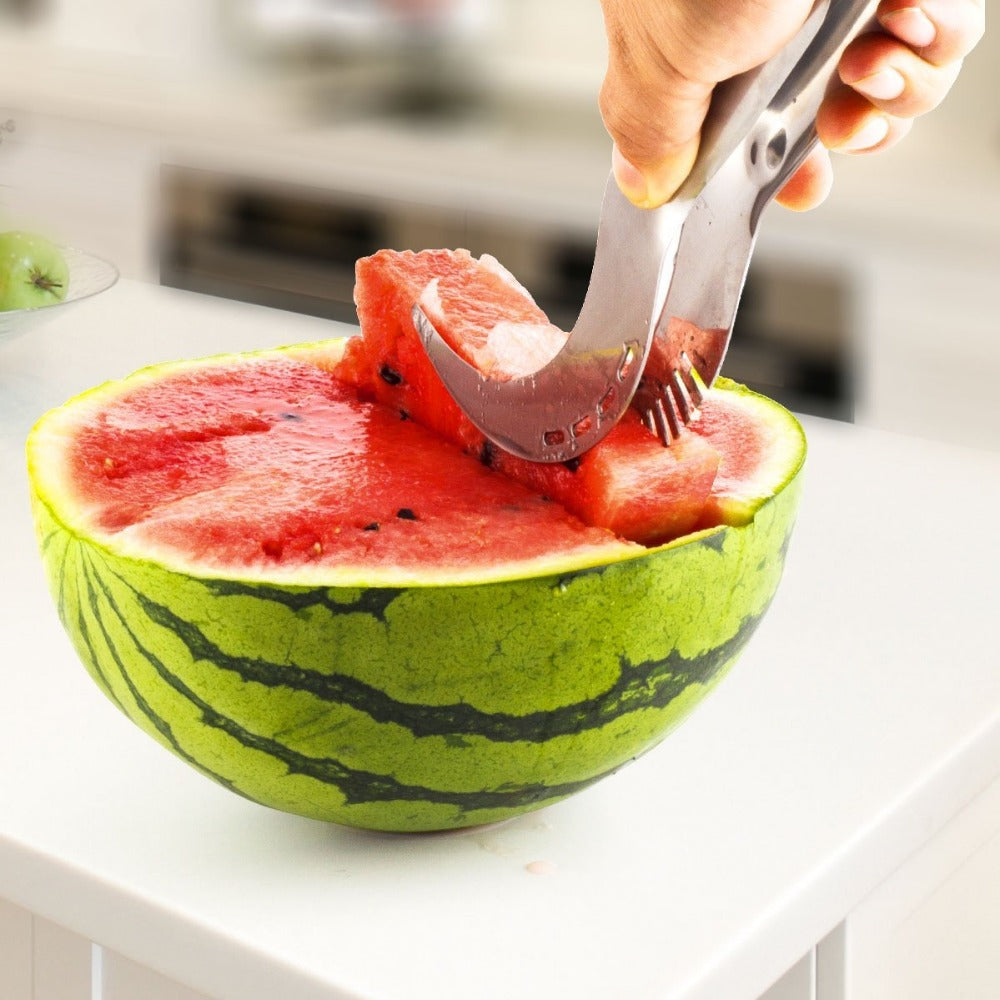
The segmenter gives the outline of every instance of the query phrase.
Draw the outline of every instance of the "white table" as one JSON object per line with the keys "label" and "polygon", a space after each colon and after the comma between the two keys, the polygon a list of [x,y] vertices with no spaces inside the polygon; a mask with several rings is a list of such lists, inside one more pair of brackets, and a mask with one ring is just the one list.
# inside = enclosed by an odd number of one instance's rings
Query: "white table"
{"label": "white table", "polygon": [[[781,996],[861,997],[894,945],[884,934],[892,919],[951,891],[961,912],[993,913],[1000,897],[1000,709],[997,578],[1000,567],[1000,456],[814,420],[806,422],[811,445],[807,489],[780,594],[739,665],[689,721],[646,757],[564,803],[498,826],[443,835],[376,835],[328,826],[255,806],[210,783],[139,732],[106,701],[77,662],[48,598],[31,534],[22,452],[32,419],[78,390],[156,360],[313,339],[341,331],[321,321],[126,282],[30,335],[0,343],[0,524],[4,540],[0,584],[0,958],[0,996],[44,1000],[45,985],[72,966],[40,968],[46,941],[86,943],[86,1000],[151,999],[153,988],[121,985],[150,968],[164,997],[203,995],[238,1000],[513,1000],[682,998],[753,1000],[790,967]],[[943,954],[924,954],[919,979],[950,968]],[[985,879],[967,865],[988,858]],[[994,955],[1000,926],[987,926]]]}

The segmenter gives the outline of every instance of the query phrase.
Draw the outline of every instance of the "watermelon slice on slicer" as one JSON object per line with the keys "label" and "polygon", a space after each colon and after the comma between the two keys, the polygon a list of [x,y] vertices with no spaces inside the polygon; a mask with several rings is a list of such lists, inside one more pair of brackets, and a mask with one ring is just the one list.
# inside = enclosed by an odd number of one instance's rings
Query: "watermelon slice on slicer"
{"label": "watermelon slice on slicer", "polygon": [[538,369],[558,351],[567,335],[552,325],[524,287],[492,257],[477,259],[465,250],[428,250],[417,253],[384,250],[358,262],[355,295],[362,335],[349,340],[335,374],[356,386],[363,395],[386,404],[438,432],[495,469],[559,503],[585,521],[647,546],[665,542],[698,528],[747,522],[761,503],[793,475],[800,463],[801,432],[782,407],[726,381],[736,392],[710,393],[700,421],[666,449],[631,409],[600,444],[568,463],[538,464],[507,453],[490,443],[455,403],[429,361],[411,318],[412,305],[418,301],[450,347],[490,378],[506,379]]}
{"label": "watermelon slice on slicer", "polygon": [[355,296],[363,336],[350,340],[336,373],[367,395],[428,426],[499,471],[559,503],[584,520],[633,541],[651,545],[690,532],[701,519],[720,461],[715,449],[695,435],[686,435],[668,450],[647,430],[635,413],[629,412],[598,446],[569,463],[543,464],[523,460],[492,445],[454,402],[427,357],[410,317],[413,304],[419,300],[442,335],[459,354],[492,378],[507,378],[536,369],[558,351],[566,335],[551,325],[523,287],[493,259],[477,260],[466,251],[432,250],[419,253],[384,251],[358,262]]}

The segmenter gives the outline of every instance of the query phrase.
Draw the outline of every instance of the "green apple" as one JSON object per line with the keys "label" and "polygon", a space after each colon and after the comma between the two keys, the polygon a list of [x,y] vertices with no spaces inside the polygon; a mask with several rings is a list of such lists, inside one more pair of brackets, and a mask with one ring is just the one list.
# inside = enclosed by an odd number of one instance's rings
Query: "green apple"
{"label": "green apple", "polygon": [[56,245],[41,236],[19,231],[0,232],[0,311],[42,307],[62,301],[66,296],[69,285],[69,270],[62,253]]}

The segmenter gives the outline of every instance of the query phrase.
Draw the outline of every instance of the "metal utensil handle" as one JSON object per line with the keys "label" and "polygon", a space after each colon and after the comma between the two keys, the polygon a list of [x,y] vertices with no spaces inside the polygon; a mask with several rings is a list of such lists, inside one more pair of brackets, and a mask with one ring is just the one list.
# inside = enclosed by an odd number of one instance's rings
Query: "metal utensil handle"
{"label": "metal utensil handle", "polygon": [[[873,22],[878,0],[820,0],[798,32],[786,46],[764,64],[718,86],[703,131],[698,157],[690,175],[676,197],[682,199],[695,199],[724,163],[749,137],[758,139],[764,155],[777,153],[782,140],[777,138],[782,129],[786,135],[781,153],[783,179],[795,168],[784,169],[794,158],[791,154],[813,126],[817,111],[843,51],[851,41]],[[798,166],[812,143],[808,140],[804,150],[796,149]]]}

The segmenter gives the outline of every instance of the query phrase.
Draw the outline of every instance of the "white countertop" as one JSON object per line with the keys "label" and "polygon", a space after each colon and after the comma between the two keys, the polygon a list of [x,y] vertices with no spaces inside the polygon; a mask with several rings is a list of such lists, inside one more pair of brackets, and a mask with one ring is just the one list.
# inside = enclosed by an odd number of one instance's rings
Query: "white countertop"
{"label": "white countertop", "polygon": [[42,411],[93,383],[166,358],[308,340],[344,329],[320,321],[126,282],[20,339],[0,341],[0,520],[5,540],[0,587],[0,895],[211,995],[236,1000],[428,1000],[754,998],[956,812],[1000,775],[1000,656],[995,647],[996,581],[1000,558],[1000,456],[816,420],[805,422],[811,445],[806,492],[779,597],[739,664],[692,718],[644,758],[568,801],[496,827],[439,835],[376,835],[329,826],[259,807],[215,786],[141,734],[105,700],[76,660],[48,598],[30,527],[22,452],[28,427]]}

